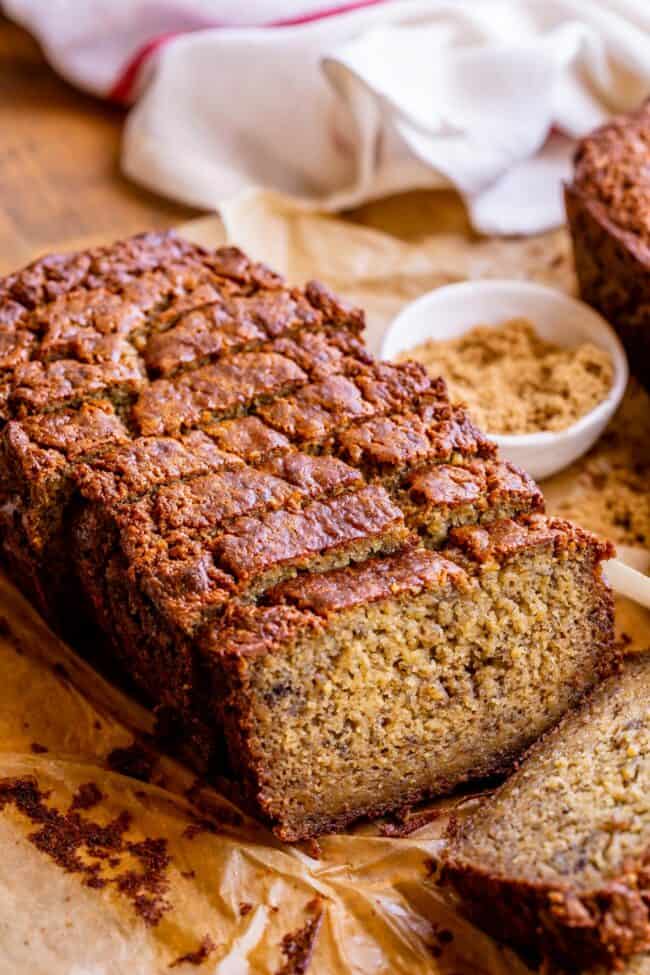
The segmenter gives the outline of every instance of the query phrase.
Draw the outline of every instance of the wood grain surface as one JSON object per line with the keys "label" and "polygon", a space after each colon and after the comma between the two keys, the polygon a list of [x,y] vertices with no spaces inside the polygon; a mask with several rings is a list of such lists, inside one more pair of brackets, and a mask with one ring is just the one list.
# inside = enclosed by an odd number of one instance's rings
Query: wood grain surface
{"label": "wood grain surface", "polygon": [[57,77],[47,65],[34,41],[24,32],[0,16],[0,220],[0,274],[14,268],[52,247],[67,248],[133,233],[143,229],[168,227],[196,216],[199,211],[165,200],[135,186],[119,174],[119,143],[124,110],[78,92]]}

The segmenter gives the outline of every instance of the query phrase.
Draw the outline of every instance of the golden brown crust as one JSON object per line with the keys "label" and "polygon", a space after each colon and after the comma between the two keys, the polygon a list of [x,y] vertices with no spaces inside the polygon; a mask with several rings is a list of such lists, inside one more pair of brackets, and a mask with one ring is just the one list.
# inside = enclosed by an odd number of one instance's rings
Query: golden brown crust
{"label": "golden brown crust", "polygon": [[603,314],[616,328],[626,348],[632,370],[646,386],[650,386],[650,184],[647,161],[650,144],[650,99],[635,112],[617,117],[581,140],[576,151],[573,183],[565,187],[565,203],[581,296]]}
{"label": "golden brown crust", "polygon": [[248,604],[234,603],[222,622],[208,626],[201,638],[204,651],[210,655],[244,657],[264,654],[278,649],[295,638],[298,632],[322,630],[324,625],[317,614],[289,605],[280,604],[261,608]]}
{"label": "golden brown crust", "polygon": [[22,421],[10,421],[0,433],[1,490],[7,499],[4,511],[14,519],[20,516],[22,529],[35,551],[40,554],[60,525],[64,507],[73,490],[77,467],[102,450],[126,443],[130,436],[109,402],[97,401],[83,404],[80,409],[29,417]]}
{"label": "golden brown crust", "polygon": [[495,453],[494,445],[476,428],[462,408],[452,406],[444,400],[424,403],[415,410],[386,416],[381,414],[344,430],[337,438],[337,449],[342,457],[361,467],[368,475],[383,476],[394,473],[398,475],[409,469],[450,461],[457,458],[490,457]]}
{"label": "golden brown crust", "polygon": [[31,414],[78,406],[86,400],[103,397],[112,399],[117,405],[134,398],[145,385],[145,379],[134,352],[126,343],[122,343],[120,351],[108,361],[100,364],[63,360],[46,363],[35,361],[20,364],[14,371],[14,387],[9,397],[9,405],[14,415],[19,418]]}
{"label": "golden brown crust", "polygon": [[[0,457],[1,526],[5,553],[27,586],[39,595],[48,576],[61,579],[63,589],[93,611],[118,660],[151,702],[178,712],[195,742],[199,726],[214,743],[226,733],[231,762],[245,775],[267,781],[247,740],[245,685],[245,668],[263,653],[267,663],[300,633],[335,635],[341,617],[374,612],[381,600],[409,600],[440,589],[453,601],[479,584],[477,567],[547,545],[550,558],[603,554],[566,527],[502,520],[540,507],[540,494],[528,478],[496,459],[494,448],[460,408],[451,406],[443,380],[432,380],[420,364],[375,362],[359,339],[364,317],[314,281],[303,289],[289,288],[283,278],[231,247],[209,252],[171,235],[144,236],[81,254],[46,258],[0,282],[0,419],[5,420]],[[377,814],[395,805],[395,797],[313,817],[302,826],[288,823],[262,788],[255,808],[272,819],[279,835],[289,838],[341,827],[364,812]],[[507,767],[511,751],[479,762],[477,775]],[[489,536],[457,527],[485,518],[501,520]],[[218,660],[224,685],[206,680],[206,650]],[[416,528],[430,546],[443,545],[455,524],[454,546],[443,555],[422,547]],[[404,787],[401,804],[426,795],[427,788]],[[439,776],[436,788],[451,788],[458,778]]]}
{"label": "golden brown crust", "polygon": [[327,455],[310,455],[296,450],[273,457],[259,466],[261,471],[283,479],[300,490],[301,496],[313,498],[330,496],[361,488],[364,484],[364,479],[360,472],[337,458]]}
{"label": "golden brown crust", "polygon": [[203,249],[186,241],[173,232],[165,233],[145,233],[105,247],[100,247],[84,252],[48,255],[35,261],[27,267],[8,276],[0,284],[0,297],[6,302],[19,305],[26,310],[55,300],[58,296],[79,288],[91,289],[108,285],[116,289],[143,274],[177,262],[193,261],[200,262],[206,253]]}
{"label": "golden brown crust", "polygon": [[176,435],[183,431],[199,425],[203,419],[233,416],[268,398],[284,394],[308,382],[308,375],[290,360],[275,353],[262,352],[238,353],[228,359],[184,374],[174,382],[166,379],[156,380],[146,387],[133,409],[133,415],[141,433],[147,435]]}
{"label": "golden brown crust", "polygon": [[535,483],[527,474],[508,462],[488,460],[484,461],[471,461],[465,466],[439,464],[422,470],[417,469],[407,477],[405,484],[409,499],[417,508],[426,509],[430,507],[452,509],[474,504],[485,510],[497,510],[515,504],[522,513],[543,511],[544,505],[543,495]]}
{"label": "golden brown crust", "polygon": [[102,450],[92,461],[77,465],[74,476],[82,496],[92,502],[108,505],[129,500],[149,492],[155,487],[169,482],[243,466],[243,461],[238,456],[220,451],[209,441],[204,445],[193,440],[188,443],[183,443],[171,438],[146,438],[142,437],[128,443]]}
{"label": "golden brown crust", "polygon": [[415,594],[426,588],[437,589],[453,586],[463,589],[469,587],[469,579],[462,569],[439,554],[419,547],[407,547],[398,553],[381,559],[372,559],[360,566],[348,567],[323,574],[311,574],[282,583],[265,594],[264,601],[273,606],[288,604],[326,618],[334,615],[340,610],[388,598]]}
{"label": "golden brown crust", "polygon": [[280,568],[307,566],[317,556],[354,546],[383,540],[394,549],[409,538],[402,513],[381,487],[368,486],[356,492],[339,496],[326,501],[316,501],[299,511],[277,510],[255,517],[248,516],[235,519],[214,545],[219,564],[236,578],[240,586],[247,588],[258,585],[255,581]]}
{"label": "golden brown crust", "polygon": [[646,247],[650,242],[650,178],[647,172],[647,162],[650,149],[650,98],[636,111],[617,116],[582,139],[574,155],[574,182],[581,192],[602,205],[614,223],[623,230],[636,236]]}
{"label": "golden brown crust", "polygon": [[618,966],[633,954],[650,949],[650,923],[645,898],[647,890],[632,890],[615,881],[593,894],[579,896],[573,892],[539,884],[510,881],[455,861],[450,857],[443,869],[443,880],[453,885],[469,917],[480,926],[500,937],[507,931],[506,940],[515,945],[536,964],[545,955],[564,965],[579,966],[580,970],[602,965],[609,969]]}
{"label": "golden brown crust", "polygon": [[168,376],[176,371],[226,354],[261,345],[275,338],[302,328],[316,328],[323,324],[323,317],[297,289],[293,291],[286,290],[258,291],[250,295],[226,295],[180,315],[171,328],[153,334],[147,343],[144,355],[148,370],[152,376]]}
{"label": "golden brown crust", "polygon": [[589,551],[594,561],[598,562],[614,556],[615,550],[611,542],[602,540],[590,532],[566,521],[541,515],[523,516],[517,523],[511,519],[505,519],[485,528],[475,525],[468,525],[453,529],[450,533],[450,550],[478,564],[489,563],[504,564],[524,550],[533,547],[550,545],[557,554],[564,552],[571,553],[583,550]]}
{"label": "golden brown crust", "polygon": [[246,416],[217,423],[205,425],[205,430],[214,441],[218,445],[224,450],[239,455],[247,462],[255,463],[276,453],[288,451],[291,447],[291,442],[282,434],[267,425],[258,416]]}

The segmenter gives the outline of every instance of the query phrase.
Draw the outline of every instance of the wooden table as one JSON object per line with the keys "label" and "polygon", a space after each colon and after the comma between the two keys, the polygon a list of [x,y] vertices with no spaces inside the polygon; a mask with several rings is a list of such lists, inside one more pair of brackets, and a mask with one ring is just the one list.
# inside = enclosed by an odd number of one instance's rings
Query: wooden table
{"label": "wooden table", "polygon": [[0,16],[0,242],[0,273],[13,269],[52,247],[72,247],[133,233],[143,229],[169,227],[197,215],[199,211],[173,203],[137,187],[119,174],[119,146],[124,110],[80,93],[59,79],[47,65],[33,39]]}
{"label": "wooden table", "polygon": [[[140,188],[123,177],[119,169],[119,147],[125,110],[80,93],[61,80],[47,65],[36,43],[24,32],[0,15],[0,258],[0,274],[14,269],[47,250],[75,248],[153,228],[166,228],[197,216],[201,212],[165,199]],[[441,208],[441,194],[415,192],[363,206],[348,215],[351,219],[414,240],[435,230],[467,230],[467,222],[460,202]]]}

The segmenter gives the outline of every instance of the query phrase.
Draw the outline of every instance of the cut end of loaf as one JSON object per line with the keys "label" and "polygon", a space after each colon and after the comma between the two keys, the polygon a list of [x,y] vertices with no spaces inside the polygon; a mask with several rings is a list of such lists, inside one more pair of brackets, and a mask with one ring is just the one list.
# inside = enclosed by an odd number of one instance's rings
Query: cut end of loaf
{"label": "cut end of loaf", "polygon": [[[263,606],[237,608],[209,631],[204,644],[208,670],[216,657],[229,676],[221,704],[223,719],[238,744],[236,760],[256,801],[283,839],[298,839],[343,826],[363,816],[377,816],[399,805],[446,792],[465,780],[507,770],[522,751],[613,666],[609,640],[612,612],[611,597],[599,574],[600,547],[584,533],[570,561],[558,554],[569,542],[564,527],[550,522],[517,525],[517,539],[489,566],[452,548],[436,553],[418,549],[367,561],[363,566],[301,577],[266,592]],[[497,523],[494,535],[501,539],[507,526]]]}

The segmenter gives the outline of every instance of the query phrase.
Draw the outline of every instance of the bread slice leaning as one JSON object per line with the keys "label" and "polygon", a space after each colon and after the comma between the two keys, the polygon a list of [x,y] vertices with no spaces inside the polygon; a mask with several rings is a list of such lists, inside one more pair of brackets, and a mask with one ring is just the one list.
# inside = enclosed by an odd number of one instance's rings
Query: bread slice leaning
{"label": "bread slice leaning", "polygon": [[[453,889],[469,918],[498,938],[512,944],[534,960],[548,959],[573,971],[599,966],[619,969],[631,955],[650,950],[650,655],[649,651],[626,662],[621,674],[608,678],[586,700],[532,747],[516,773],[464,823],[451,823],[448,848],[440,874],[442,884]],[[646,957],[630,962],[642,971],[650,970]]]}

